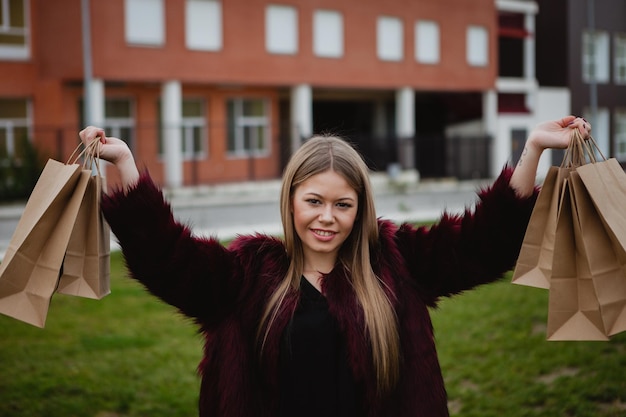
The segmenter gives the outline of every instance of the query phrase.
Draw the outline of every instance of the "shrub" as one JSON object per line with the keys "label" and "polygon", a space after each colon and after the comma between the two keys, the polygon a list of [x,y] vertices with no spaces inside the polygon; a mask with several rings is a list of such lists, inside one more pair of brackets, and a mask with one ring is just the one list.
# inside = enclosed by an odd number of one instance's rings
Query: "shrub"
{"label": "shrub", "polygon": [[15,153],[9,156],[5,147],[0,147],[0,201],[4,202],[27,199],[37,181],[43,167],[38,151],[29,139],[25,136],[17,138],[15,145]]}

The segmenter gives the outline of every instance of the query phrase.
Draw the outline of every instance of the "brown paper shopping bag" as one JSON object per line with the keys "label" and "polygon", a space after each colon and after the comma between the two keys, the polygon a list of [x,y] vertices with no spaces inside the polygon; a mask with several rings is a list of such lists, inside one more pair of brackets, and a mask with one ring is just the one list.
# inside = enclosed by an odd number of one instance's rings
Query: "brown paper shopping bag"
{"label": "brown paper shopping bag", "polygon": [[586,163],[588,159],[593,159],[593,155],[589,154],[590,149],[584,146],[584,141],[578,130],[574,129],[572,133],[572,137],[560,167],[551,167],[546,176],[529,221],[513,275],[512,282],[516,284],[548,289],[550,285],[554,253],[555,236],[560,204],[564,193],[564,185],[570,173],[578,167]]}
{"label": "brown paper shopping bag", "polygon": [[556,230],[553,261],[550,284],[547,335],[548,340],[608,340],[599,302],[594,285],[588,259],[584,250],[582,233],[576,219],[580,216],[574,203],[575,200],[569,178],[565,183],[561,200]]}
{"label": "brown paper shopping bag", "polygon": [[[72,233],[67,248],[57,291],[59,293],[95,299],[100,299],[110,293],[110,229],[103,217],[100,208],[101,195],[104,187],[104,180],[101,176],[98,165],[97,173],[90,176]],[[97,167],[98,162],[94,155],[89,155],[92,157],[86,159],[87,166],[93,160]]]}
{"label": "brown paper shopping bag", "polygon": [[602,220],[614,239],[618,242],[622,249],[626,250],[626,174],[614,157],[610,159],[585,165],[578,168],[577,171],[586,187]]}
{"label": "brown paper shopping bag", "polygon": [[67,245],[89,177],[81,173],[80,164],[66,164],[53,160],[49,160],[43,170],[27,202],[0,267],[0,313],[7,315],[39,327],[44,326],[51,297],[57,285],[59,273]]}
{"label": "brown paper shopping bag", "polygon": [[549,288],[554,246],[554,239],[556,227],[558,210],[558,203],[562,188],[563,181],[570,169],[553,166],[549,170],[545,178],[530,219],[520,251],[514,272],[512,282],[516,284],[540,288]]}
{"label": "brown paper shopping bag", "polygon": [[594,205],[589,193],[577,172],[571,172],[570,181],[575,201],[574,202],[578,215],[574,220],[578,222],[582,238],[581,242],[589,268],[607,336],[611,336],[626,330],[626,252],[611,235],[605,227],[599,214]]}

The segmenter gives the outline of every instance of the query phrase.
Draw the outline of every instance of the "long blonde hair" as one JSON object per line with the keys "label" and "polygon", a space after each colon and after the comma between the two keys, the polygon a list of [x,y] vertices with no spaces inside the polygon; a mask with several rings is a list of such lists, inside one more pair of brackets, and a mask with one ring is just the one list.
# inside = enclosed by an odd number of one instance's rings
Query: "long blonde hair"
{"label": "long blonde hair", "polygon": [[304,264],[304,255],[302,243],[295,230],[291,208],[293,194],[297,186],[314,175],[331,170],[344,177],[348,183],[358,194],[358,213],[350,236],[341,248],[338,261],[350,272],[353,287],[358,301],[363,310],[366,329],[370,336],[374,368],[377,378],[377,386],[380,393],[388,392],[397,381],[399,373],[400,351],[396,316],[390,301],[383,288],[383,284],[373,272],[370,257],[370,246],[378,244],[378,228],[374,204],[367,166],[357,151],[342,139],[332,136],[315,136],[304,143],[292,157],[284,171],[280,202],[281,217],[283,226],[286,251],[290,259],[290,264],[285,277],[270,298],[260,322],[259,337],[264,332],[261,344],[262,351],[270,329],[280,310],[286,296],[290,290],[299,290]]}

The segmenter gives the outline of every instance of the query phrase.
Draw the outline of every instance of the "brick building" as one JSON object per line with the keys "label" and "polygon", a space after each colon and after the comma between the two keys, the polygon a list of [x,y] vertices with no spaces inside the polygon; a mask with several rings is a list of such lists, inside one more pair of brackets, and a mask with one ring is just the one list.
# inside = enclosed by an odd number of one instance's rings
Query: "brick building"
{"label": "brick building", "polygon": [[[561,116],[569,111],[569,94],[565,86],[542,89],[535,78],[534,23],[539,6],[531,0],[385,0],[107,0],[0,0],[0,153],[15,155],[17,139],[26,136],[47,155],[65,159],[77,143],[77,131],[87,123],[104,126],[109,134],[127,140],[141,166],[146,166],[157,181],[170,187],[278,177],[291,151],[313,133],[334,132],[349,138],[362,152],[373,170],[385,170],[392,164],[419,171],[422,176],[486,177],[495,175],[506,161],[514,157],[528,130],[539,120]],[[117,180],[112,169],[109,182]]]}

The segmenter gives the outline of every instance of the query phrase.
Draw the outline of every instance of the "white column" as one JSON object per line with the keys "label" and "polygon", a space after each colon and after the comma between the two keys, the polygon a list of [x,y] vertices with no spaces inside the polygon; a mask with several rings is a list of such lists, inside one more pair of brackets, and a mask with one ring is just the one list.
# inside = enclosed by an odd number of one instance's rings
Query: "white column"
{"label": "white column", "polygon": [[404,87],[396,91],[396,128],[397,136],[401,138],[412,137],[415,135],[415,95],[413,90],[409,87]]}
{"label": "white column", "polygon": [[529,35],[524,39],[524,76],[527,81],[534,81],[535,75],[535,15],[530,13],[525,13],[525,29]]}
{"label": "white column", "polygon": [[415,169],[414,146],[413,139],[415,135],[415,94],[412,88],[408,87],[404,87],[396,91],[396,134],[399,142],[398,149],[399,161],[403,169]]}
{"label": "white column", "polygon": [[[525,13],[525,29],[529,34],[524,41],[524,77],[528,84],[535,86],[537,85],[535,70],[535,14],[531,13]],[[537,88],[532,88],[526,95],[526,106],[533,114],[535,111],[537,106],[536,102],[537,98]]]}
{"label": "white column", "polygon": [[[86,113],[84,114],[85,122],[89,125],[100,127],[103,127],[105,120],[105,89],[103,79],[93,78],[84,86],[89,90],[84,99],[89,101],[85,107]],[[99,169],[100,175],[104,177],[106,173],[106,161],[101,160],[99,164]],[[95,165],[91,168],[96,169]]]}
{"label": "white column", "polygon": [[291,92],[291,121],[292,129],[291,152],[295,152],[300,146],[303,138],[309,138],[313,133],[313,129],[312,124],[313,122],[312,100],[312,89],[310,85],[306,84],[303,84],[292,87]]}
{"label": "white column", "polygon": [[167,187],[178,187],[182,186],[183,180],[183,158],[181,144],[182,139],[181,135],[182,119],[182,89],[180,81],[175,80],[166,82],[162,86],[162,110],[163,130],[162,134],[164,146],[165,172],[165,182]]}
{"label": "white column", "polygon": [[499,136],[497,105],[497,92],[494,90],[490,90],[483,92],[483,121],[485,134],[491,137],[491,150],[490,173],[490,177],[496,177],[500,172],[508,157],[506,145],[502,143],[503,139]]}
{"label": "white column", "polygon": [[101,127],[104,123],[105,119],[105,94],[104,81],[101,79],[92,79],[86,87],[90,89],[90,94],[86,94],[89,101],[87,108],[90,114],[85,114],[85,118],[86,122],[92,125]]}

